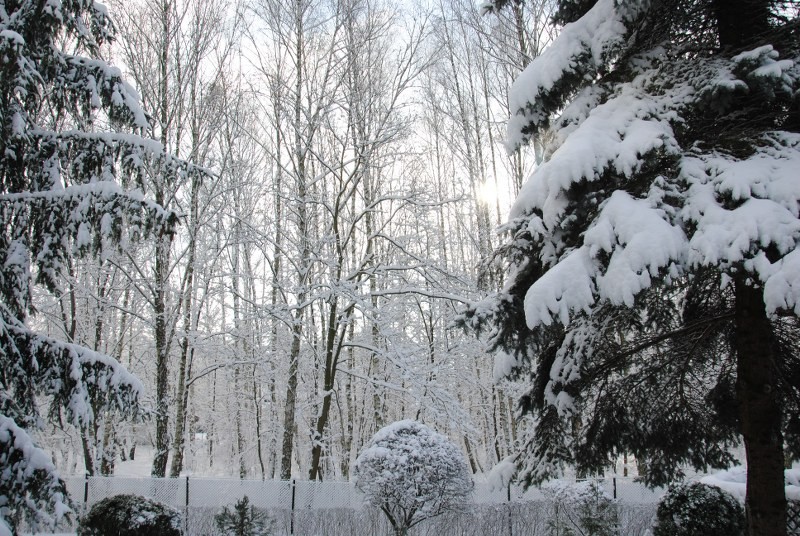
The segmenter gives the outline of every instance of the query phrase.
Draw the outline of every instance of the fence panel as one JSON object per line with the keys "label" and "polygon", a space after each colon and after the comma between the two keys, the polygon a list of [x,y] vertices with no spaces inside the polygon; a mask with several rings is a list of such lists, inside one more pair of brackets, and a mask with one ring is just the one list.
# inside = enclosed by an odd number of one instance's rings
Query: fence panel
{"label": "fence panel", "polygon": [[232,506],[246,495],[251,505],[257,508],[268,509],[292,509],[292,481],[222,479],[206,478],[189,478],[189,507],[213,507]]}
{"label": "fence panel", "polygon": [[[184,515],[186,533],[191,536],[211,536],[216,534],[214,518],[225,506],[231,507],[246,495],[254,507],[268,515],[274,522],[275,534],[305,536],[383,535],[390,532],[385,516],[377,509],[365,505],[363,496],[351,482],[269,481],[198,477],[182,478],[72,477],[64,479],[79,516],[102,499],[121,493],[141,495],[172,506]],[[517,486],[501,489],[494,488],[485,482],[477,482],[468,507],[424,522],[413,529],[412,536],[545,536],[548,532],[547,522],[553,515],[553,504],[548,494],[537,487],[525,490]],[[602,482],[608,494],[617,498],[620,524],[620,536],[642,536],[649,528],[661,490],[651,490],[629,479],[607,479]],[[75,530],[74,525],[63,530]]]}
{"label": "fence panel", "polygon": [[364,501],[363,495],[359,492],[351,482],[327,482],[301,481],[297,480],[296,485],[296,499],[295,506],[296,510],[305,509],[338,509],[342,508],[353,509],[358,509],[362,508]]}
{"label": "fence panel", "polygon": [[130,494],[144,496],[154,500],[177,508],[185,506],[185,499],[186,487],[185,479],[177,478],[146,478],[124,477],[87,477],[88,487],[88,496],[85,502],[89,507],[106,498],[121,494]]}

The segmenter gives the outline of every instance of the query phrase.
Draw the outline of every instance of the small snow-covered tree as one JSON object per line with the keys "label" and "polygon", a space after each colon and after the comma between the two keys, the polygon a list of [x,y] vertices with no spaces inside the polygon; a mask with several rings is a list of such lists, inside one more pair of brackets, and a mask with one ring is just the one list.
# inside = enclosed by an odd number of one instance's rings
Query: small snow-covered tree
{"label": "small snow-covered tree", "polygon": [[616,501],[610,496],[599,482],[595,480],[589,480],[572,484],[564,481],[553,481],[541,487],[543,491],[554,507],[553,515],[548,521],[548,526],[550,533],[556,536],[574,536],[578,534],[585,536],[609,536],[619,533],[619,521]]}
{"label": "small snow-covered tree", "polygon": [[397,536],[405,535],[410,528],[425,520],[456,508],[463,503],[472,491],[473,483],[461,450],[446,437],[413,420],[402,420],[389,425],[378,431],[356,460],[355,472],[357,488],[364,493],[369,504],[380,508],[386,515]]}
{"label": "small snow-covered tree", "polygon": [[132,190],[148,172],[172,177],[196,171],[189,165],[166,156],[158,143],[135,134],[149,129],[148,118],[139,107],[136,92],[122,80],[120,71],[99,58],[101,48],[112,39],[113,27],[104,6],[91,0],[57,1],[24,0],[0,4],[0,534],[16,533],[18,524],[24,519],[34,528],[55,525],[69,510],[64,488],[46,454],[34,445],[29,432],[41,424],[40,408],[49,405],[48,416],[86,430],[100,413],[109,412],[124,416],[135,415],[142,385],[114,360],[81,346],[36,333],[26,323],[34,308],[32,288],[37,283],[57,294],[61,293],[61,275],[69,270],[75,255],[95,253],[107,258],[119,244],[128,244],[146,234],[171,234],[177,218]]}
{"label": "small snow-covered tree", "polygon": [[[555,21],[564,25],[554,43],[519,76],[510,91],[509,143],[513,148],[544,132],[553,137],[544,163],[528,178],[511,210],[507,243],[499,250],[510,266],[503,291],[467,310],[464,323],[487,330],[497,355],[496,370],[528,382],[529,387],[520,408],[532,417],[536,428],[518,459],[522,479],[533,484],[558,474],[563,464],[575,464],[580,471],[600,471],[621,452],[634,452],[645,468],[643,479],[652,484],[669,482],[687,465],[701,469],[732,464],[728,447],[743,439],[748,461],[747,517],[749,534],[785,534],[783,448],[800,455],[799,383],[800,301],[800,140],[798,2],[770,0],[560,0]],[[485,10],[501,9],[506,1],[486,2]]]}
{"label": "small snow-covered tree", "polygon": [[245,495],[242,499],[238,500],[230,510],[226,505],[221,512],[215,516],[215,523],[220,532],[227,536],[267,536],[272,533],[273,521],[263,512],[259,512],[249,503],[249,498]]}

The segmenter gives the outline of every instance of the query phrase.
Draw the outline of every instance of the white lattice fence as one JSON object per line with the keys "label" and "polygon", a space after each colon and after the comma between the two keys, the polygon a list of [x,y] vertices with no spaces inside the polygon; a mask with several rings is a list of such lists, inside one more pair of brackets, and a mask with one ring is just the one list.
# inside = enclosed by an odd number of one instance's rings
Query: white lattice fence
{"label": "white lattice fence", "polygon": [[[121,494],[130,494],[148,497],[159,502],[177,507],[185,504],[186,488],[186,479],[175,478],[175,479],[108,477],[87,477],[85,481],[88,485],[88,496],[84,488],[84,502],[90,506],[106,498]],[[78,496],[73,495],[73,500],[79,500]]]}
{"label": "white lattice fence", "polygon": [[[78,510],[83,511],[105,498],[123,493],[145,496],[174,507],[184,515],[186,533],[191,536],[215,535],[214,516],[225,506],[232,506],[245,495],[254,507],[265,512],[276,522],[277,534],[341,536],[353,534],[378,535],[387,533],[388,527],[380,511],[365,506],[362,496],[351,482],[269,481],[197,477],[169,479],[109,477],[66,478],[68,490]],[[485,482],[478,482],[469,505],[462,510],[425,523],[415,529],[414,535],[458,536],[507,534],[515,536],[542,536],[551,505],[546,495],[538,487],[525,491],[517,487],[494,489]],[[611,496],[617,498],[623,527],[620,535],[639,536],[645,533],[655,509],[655,504],[663,491],[653,491],[629,479],[605,479],[602,484]]]}
{"label": "white lattice fence", "polygon": [[[117,494],[128,493],[145,496],[175,507],[218,507],[234,503],[246,495],[255,507],[267,509],[359,509],[363,507],[363,497],[351,482],[275,481],[248,480],[198,477],[184,477],[171,479],[111,477],[66,478],[67,487],[73,500],[90,506],[103,499]],[[516,486],[506,489],[497,489],[484,482],[477,482],[472,497],[472,502],[476,504],[501,504],[511,502],[526,502],[546,500],[547,496],[539,488],[531,488],[526,491]],[[663,489],[652,490],[630,479],[619,479],[607,478],[600,481],[610,496],[625,504],[655,504],[663,493]]]}

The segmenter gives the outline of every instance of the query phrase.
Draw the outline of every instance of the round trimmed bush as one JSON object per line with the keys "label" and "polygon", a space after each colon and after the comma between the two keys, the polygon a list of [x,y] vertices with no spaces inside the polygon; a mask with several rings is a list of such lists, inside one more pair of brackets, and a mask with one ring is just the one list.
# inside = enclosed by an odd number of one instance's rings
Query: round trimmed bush
{"label": "round trimmed bush", "polygon": [[426,520],[460,508],[464,505],[474,486],[471,474],[460,449],[445,436],[414,420],[402,420],[389,425],[379,430],[358,457],[354,469],[356,485],[370,505],[382,509],[397,536],[405,536],[412,527]]}
{"label": "round trimmed bush", "polygon": [[166,505],[141,496],[125,494],[121,494],[103,500],[94,505],[87,514],[80,521],[77,532],[78,536],[180,536],[182,520],[179,512]]}
{"label": "round trimmed bush", "polygon": [[737,500],[732,495],[717,487],[697,482],[672,486],[658,504],[653,536],[740,536],[744,534],[745,521],[744,510]]}

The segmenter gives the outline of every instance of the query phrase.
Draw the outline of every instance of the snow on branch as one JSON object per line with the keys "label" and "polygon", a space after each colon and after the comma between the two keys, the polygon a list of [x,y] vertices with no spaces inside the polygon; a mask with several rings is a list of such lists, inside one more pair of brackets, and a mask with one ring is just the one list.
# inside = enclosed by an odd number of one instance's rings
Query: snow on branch
{"label": "snow on branch", "polygon": [[[723,108],[732,93],[746,93],[767,84],[775,92],[785,85],[795,62],[780,60],[769,46],[728,60],[716,60],[700,66],[679,66],[658,62],[628,83],[619,85],[614,95],[598,103],[593,92],[583,95],[595,105],[584,117],[566,122],[563,142],[525,183],[510,213],[539,245],[540,259],[548,269],[528,290],[524,301],[527,326],[550,325],[555,317],[565,326],[574,312],[588,312],[597,300],[632,307],[636,295],[657,279],[678,277],[682,266],[740,266],[763,283],[768,283],[768,310],[795,309],[800,298],[800,280],[793,273],[797,260],[791,254],[800,242],[800,183],[796,180],[800,162],[800,135],[784,132],[770,132],[743,142],[751,146],[748,154],[680,147],[676,132],[693,107],[715,100]],[[591,222],[579,241],[566,247],[559,240],[576,218],[576,184],[598,182],[597,209],[590,212]],[[637,198],[624,191],[644,173],[654,173],[651,190]],[[767,259],[768,250],[786,259]],[[648,172],[654,158],[662,165]]]}
{"label": "snow on branch", "polygon": [[628,32],[628,28],[649,5],[649,0],[599,0],[591,10],[579,20],[564,27],[556,40],[519,75],[509,91],[509,107],[513,114],[507,125],[507,145],[512,151],[527,141],[539,128],[548,124],[550,115],[562,107],[576,86],[585,84],[587,78],[591,79],[601,67],[612,61]]}
{"label": "snow on branch", "polygon": [[65,484],[59,479],[54,466],[45,452],[35,446],[31,437],[10,418],[0,414],[0,466],[4,467],[0,475],[0,536],[16,534],[15,529],[24,518],[34,533],[43,528],[52,529],[71,512],[69,505]]}
{"label": "snow on branch", "polygon": [[[564,326],[568,324],[572,313],[582,311],[589,314],[596,299],[606,300],[615,305],[633,306],[634,296],[651,285],[652,278],[660,276],[666,268],[672,277],[678,276],[676,265],[685,257],[688,242],[682,230],[670,223],[664,211],[652,206],[650,200],[635,199],[620,189],[607,200],[593,224],[584,235],[583,245],[566,255],[531,286],[525,297],[526,322],[531,329],[541,324],[550,325],[555,315]],[[606,263],[600,262],[600,256],[607,257]]]}
{"label": "snow on branch", "polygon": [[599,272],[599,267],[591,257],[589,247],[583,246],[566,255],[559,263],[548,271],[529,288],[524,299],[526,323],[531,328],[541,325],[551,325],[554,314],[564,326],[569,323],[570,313],[577,310],[583,310],[588,313],[594,301],[595,286],[594,281]]}
{"label": "snow on branch", "polygon": [[645,83],[644,77],[635,84],[625,85],[617,95],[593,109],[589,115],[554,153],[548,161],[542,164],[523,186],[510,212],[510,218],[521,216],[537,209],[541,211],[544,225],[552,229],[559,223],[567,206],[566,191],[578,182],[599,180],[606,172],[627,178],[639,171],[646,156],[657,150],[672,154],[678,151],[673,130],[663,111],[669,103],[656,96],[649,95],[638,86]]}
{"label": "snow on branch", "polygon": [[767,134],[753,155],[743,159],[717,151],[700,155],[685,156],[681,164],[681,175],[688,185],[687,199],[681,214],[683,219],[697,228],[691,240],[689,261],[694,265],[701,266],[719,264],[724,267],[749,260],[747,268],[761,275],[763,281],[771,275],[768,267],[757,260],[760,252],[773,246],[778,254],[785,255],[793,251],[800,240],[800,184],[797,179],[797,173],[800,168],[800,135],[782,132]]}
{"label": "snow on branch", "polygon": [[149,121],[139,102],[140,98],[133,86],[123,80],[121,70],[100,59],[64,55],[62,62],[64,69],[57,71],[54,77],[53,93],[50,98],[78,101],[82,108],[81,112],[88,118],[97,110],[103,109],[108,111],[109,118],[117,122],[127,124],[136,128],[145,129],[149,128]]}
{"label": "snow on branch", "polygon": [[34,415],[38,413],[35,399],[26,395],[34,391],[50,398],[52,416],[60,415],[62,410],[68,422],[78,427],[84,427],[93,422],[98,412],[112,409],[123,415],[132,416],[136,414],[143,391],[142,383],[113,358],[74,344],[66,343],[33,332],[13,317],[5,307],[0,307],[0,340],[7,353],[13,353],[6,361],[6,386],[24,414]]}
{"label": "snow on branch", "polygon": [[787,311],[800,312],[800,256],[796,250],[800,241],[800,184],[797,179],[797,171],[800,167],[800,135],[786,132],[766,133],[751,156],[742,159],[719,151],[701,155],[688,156],[681,162],[681,175],[688,185],[687,200],[681,212],[682,220],[696,229],[689,243],[688,261],[697,266],[718,265],[725,267],[741,265],[763,283],[765,302],[768,312]]}
{"label": "snow on branch", "polygon": [[612,194],[595,223],[585,234],[584,242],[590,249],[590,254],[594,257],[602,251],[610,255],[606,269],[595,279],[599,296],[615,305],[633,306],[634,298],[640,291],[651,286],[652,279],[660,276],[665,268],[670,268],[672,278],[678,275],[676,264],[684,258],[687,238],[681,228],[671,224],[663,210],[652,207],[649,200],[635,199],[625,192],[618,190]]}

